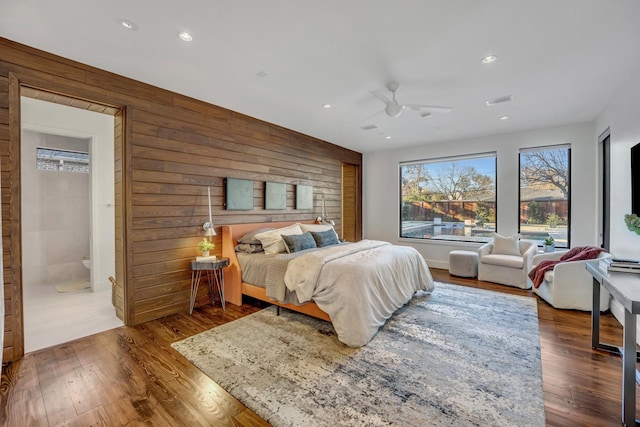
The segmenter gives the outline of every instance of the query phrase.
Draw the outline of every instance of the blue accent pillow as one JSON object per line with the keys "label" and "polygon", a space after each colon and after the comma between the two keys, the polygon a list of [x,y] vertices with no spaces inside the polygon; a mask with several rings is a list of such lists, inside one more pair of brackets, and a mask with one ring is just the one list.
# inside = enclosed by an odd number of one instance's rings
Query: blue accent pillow
{"label": "blue accent pillow", "polygon": [[316,248],[316,243],[313,237],[309,231],[305,233],[296,235],[283,235],[281,236],[289,253],[297,252],[302,250]]}
{"label": "blue accent pillow", "polygon": [[322,247],[334,245],[339,244],[339,241],[334,230],[326,230],[328,231],[316,232],[310,232],[314,240],[317,247]]}

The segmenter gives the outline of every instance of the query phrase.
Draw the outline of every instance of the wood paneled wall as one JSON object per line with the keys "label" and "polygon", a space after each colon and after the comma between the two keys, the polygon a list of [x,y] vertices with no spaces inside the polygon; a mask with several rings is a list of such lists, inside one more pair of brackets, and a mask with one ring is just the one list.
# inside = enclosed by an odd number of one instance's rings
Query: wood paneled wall
{"label": "wood paneled wall", "polygon": [[[4,360],[9,361],[21,357],[21,347],[11,346],[15,337],[22,339],[21,332],[13,329],[17,324],[20,329],[22,323],[13,317],[12,309],[20,300],[20,246],[11,230],[10,218],[20,216],[15,211],[19,195],[10,194],[11,183],[19,182],[19,170],[12,166],[17,154],[10,150],[12,140],[19,139],[19,124],[11,124],[10,116],[20,108],[9,102],[9,77],[13,76],[20,84],[113,107],[116,119],[115,164],[116,190],[116,249],[117,309],[128,325],[137,324],[177,312],[188,312],[190,276],[189,262],[197,253],[196,245],[202,235],[202,225],[208,218],[207,186],[211,186],[213,221],[216,226],[233,223],[302,220],[314,218],[320,214],[320,193],[324,194],[328,213],[336,222],[336,230],[341,228],[341,172],[343,163],[362,166],[361,154],[275,125],[44,52],[0,38],[0,147],[2,198],[2,229],[4,246],[5,316]],[[224,209],[224,177],[254,180],[254,209],[250,211],[228,211]],[[264,210],[264,185],[265,181],[287,183],[287,208],[283,210]],[[314,189],[314,210],[300,211],[295,209],[295,184],[311,185]],[[201,286],[199,301],[206,302],[205,288]],[[221,245],[217,238],[215,252],[219,253]]]}

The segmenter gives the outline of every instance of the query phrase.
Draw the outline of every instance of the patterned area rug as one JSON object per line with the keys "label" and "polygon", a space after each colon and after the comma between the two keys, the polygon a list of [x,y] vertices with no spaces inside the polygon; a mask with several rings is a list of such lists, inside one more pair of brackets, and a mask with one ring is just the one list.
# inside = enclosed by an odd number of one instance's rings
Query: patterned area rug
{"label": "patterned area rug", "polygon": [[278,318],[271,307],[173,344],[174,348],[221,386],[274,426],[545,426],[539,337],[536,300],[532,298],[513,296],[437,282],[433,295],[421,293],[392,317],[366,346],[352,349],[339,342],[330,323],[283,310]]}
{"label": "patterned area rug", "polygon": [[86,289],[90,287],[90,282],[86,279],[79,279],[75,280],[56,285],[55,286],[57,292],[62,293],[69,292]]}

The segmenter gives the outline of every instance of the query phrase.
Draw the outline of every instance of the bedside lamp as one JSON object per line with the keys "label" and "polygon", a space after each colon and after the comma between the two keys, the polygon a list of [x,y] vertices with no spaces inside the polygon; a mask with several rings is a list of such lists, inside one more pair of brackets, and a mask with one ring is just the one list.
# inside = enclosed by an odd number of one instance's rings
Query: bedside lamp
{"label": "bedside lamp", "polygon": [[213,224],[211,222],[207,222],[205,223],[204,223],[203,227],[204,231],[205,229],[204,236],[209,238],[210,241],[212,239],[210,238],[217,235],[217,233],[215,231]]}
{"label": "bedside lamp", "polygon": [[321,202],[322,216],[318,216],[315,221],[321,224],[327,224],[333,226],[335,226],[335,222],[328,217],[325,204],[324,194],[321,194]]}
{"label": "bedside lamp", "polygon": [[208,203],[209,221],[203,224],[204,236],[211,240],[211,237],[216,236],[216,234],[214,226],[212,220],[211,201],[210,198],[210,187],[208,187]]}

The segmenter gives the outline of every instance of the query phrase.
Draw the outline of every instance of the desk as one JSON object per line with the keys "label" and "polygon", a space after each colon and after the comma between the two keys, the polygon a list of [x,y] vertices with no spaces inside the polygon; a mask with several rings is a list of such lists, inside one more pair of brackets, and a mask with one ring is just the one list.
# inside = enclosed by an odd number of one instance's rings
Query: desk
{"label": "desk", "polygon": [[223,310],[225,310],[224,287],[224,275],[223,268],[229,265],[229,258],[221,257],[217,257],[216,261],[204,262],[191,262],[191,268],[192,272],[191,276],[190,314],[192,314],[202,273],[206,272],[207,279],[212,306],[215,304],[215,295],[216,287],[220,299]]}
{"label": "desk", "polygon": [[[607,272],[599,268],[599,261],[586,263],[586,269],[593,277],[592,337],[592,348],[609,352],[622,356],[623,364],[622,383],[622,421],[625,426],[639,425],[635,419],[636,403],[636,382],[639,378],[636,366],[639,354],[636,350],[636,315],[640,313],[640,274],[617,272]],[[623,348],[600,342],[600,312],[599,308],[600,294],[600,284],[625,308],[623,339]]]}

